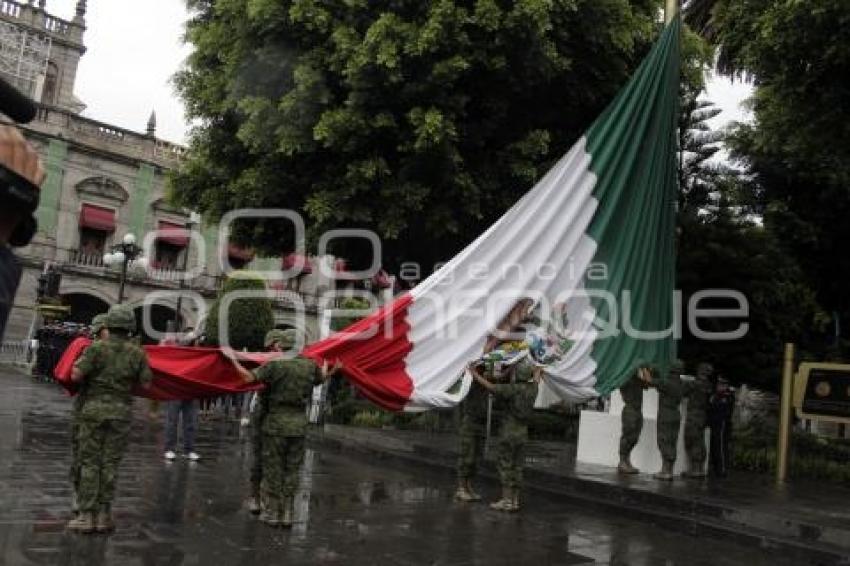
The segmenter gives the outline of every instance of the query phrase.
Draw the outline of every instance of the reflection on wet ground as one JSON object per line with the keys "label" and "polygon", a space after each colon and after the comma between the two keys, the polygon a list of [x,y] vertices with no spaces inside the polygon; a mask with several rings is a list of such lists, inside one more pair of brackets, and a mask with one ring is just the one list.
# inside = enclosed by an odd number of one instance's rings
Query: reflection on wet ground
{"label": "reflection on wet ground", "polygon": [[581,564],[676,565],[783,564],[752,549],[720,541],[666,532],[656,526],[533,496],[525,501],[526,509],[518,515],[507,516],[491,511],[484,505],[463,506],[452,502],[453,484],[450,475],[355,458],[313,448],[308,452],[297,503],[297,523],[291,531],[271,530],[256,522],[243,508],[250,460],[245,428],[219,421],[202,422],[197,447],[205,458],[197,464],[162,462],[160,425],[147,420],[139,402],[130,449],[122,466],[115,512],[119,529],[111,537],[70,535],[63,530],[68,511],[68,399],[52,386],[34,383],[19,375],[0,375],[0,565],[65,565],[302,564],[415,564],[444,565],[487,564]]}

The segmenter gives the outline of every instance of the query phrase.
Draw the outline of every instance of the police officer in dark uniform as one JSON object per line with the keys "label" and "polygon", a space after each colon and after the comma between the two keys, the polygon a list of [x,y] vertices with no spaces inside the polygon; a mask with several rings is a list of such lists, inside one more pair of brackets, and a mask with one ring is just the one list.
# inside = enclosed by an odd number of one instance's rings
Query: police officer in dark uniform
{"label": "police officer in dark uniform", "polygon": [[730,450],[732,431],[732,419],[734,411],[735,401],[734,393],[729,383],[723,376],[719,374],[714,391],[709,400],[708,409],[708,423],[710,430],[710,444],[709,461],[711,474],[715,477],[723,478],[727,476],[731,460]]}

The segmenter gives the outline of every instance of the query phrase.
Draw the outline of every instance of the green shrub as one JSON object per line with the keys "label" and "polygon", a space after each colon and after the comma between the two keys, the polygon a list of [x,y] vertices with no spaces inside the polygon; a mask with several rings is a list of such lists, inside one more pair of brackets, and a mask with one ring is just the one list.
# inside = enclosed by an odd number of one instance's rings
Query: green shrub
{"label": "green shrub", "polygon": [[[368,310],[371,304],[365,299],[358,297],[349,297],[341,300],[338,306],[339,309],[352,310]],[[364,317],[344,316],[333,316],[330,327],[334,331],[341,331]]]}
{"label": "green shrub", "polygon": [[400,430],[413,430],[427,432],[436,432],[451,428],[452,412],[436,411],[430,411],[422,413],[398,413],[383,410],[361,400],[350,400],[334,406],[328,421],[338,424],[346,424],[369,428],[390,428]]}
{"label": "green shrub", "polygon": [[[263,341],[266,333],[274,327],[274,317],[271,299],[261,298],[244,298],[235,300],[230,303],[227,320],[227,333],[231,347],[238,350],[260,351],[264,349]],[[222,300],[231,292],[247,290],[254,291],[266,291],[265,280],[250,272],[238,271],[232,273],[225,281],[221,292],[209,311],[206,327],[206,343],[212,345],[219,345],[219,314]]]}
{"label": "green shrub", "polygon": [[357,426],[369,428],[381,428],[390,424],[390,414],[380,410],[381,409],[358,411],[353,417],[351,423],[353,426]]}
{"label": "green shrub", "polygon": [[[822,438],[803,431],[793,431],[789,461],[789,475],[795,478],[820,479],[850,484],[850,444],[847,440]],[[734,469],[760,473],[774,473],[776,465],[776,432],[760,423],[735,433],[732,445]]]}

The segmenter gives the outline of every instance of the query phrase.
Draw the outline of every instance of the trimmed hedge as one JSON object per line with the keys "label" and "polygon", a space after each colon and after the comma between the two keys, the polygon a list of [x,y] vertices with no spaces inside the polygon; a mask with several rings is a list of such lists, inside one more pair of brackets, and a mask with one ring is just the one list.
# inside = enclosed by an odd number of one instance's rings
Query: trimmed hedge
{"label": "trimmed hedge", "polygon": [[[271,298],[243,298],[234,300],[230,303],[227,321],[227,330],[231,347],[238,350],[263,351],[265,334],[274,327],[274,316]],[[257,275],[243,271],[235,271],[225,280],[220,294],[213,304],[208,315],[206,327],[206,343],[210,345],[219,345],[219,314],[222,302],[229,293],[236,291],[266,291],[265,281]]]}

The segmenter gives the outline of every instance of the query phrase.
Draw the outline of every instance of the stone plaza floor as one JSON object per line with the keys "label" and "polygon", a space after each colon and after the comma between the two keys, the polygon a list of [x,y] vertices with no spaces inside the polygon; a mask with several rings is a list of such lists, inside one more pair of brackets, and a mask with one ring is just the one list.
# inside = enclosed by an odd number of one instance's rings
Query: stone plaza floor
{"label": "stone plaza floor", "polygon": [[[111,536],[66,534],[64,526],[69,514],[68,441],[70,400],[58,388],[6,370],[0,373],[0,565],[133,565],[392,564],[412,565],[531,564],[716,565],[795,564],[773,556],[765,556],[758,548],[710,538],[682,534],[614,513],[571,505],[533,494],[526,498],[524,511],[516,515],[499,514],[482,505],[463,505],[452,502],[452,476],[431,469],[359,457],[312,443],[305,463],[297,505],[297,523],[291,531],[268,529],[244,510],[250,454],[246,429],[225,420],[201,421],[196,449],[204,456],[198,464],[179,460],[167,465],[162,458],[162,425],[147,418],[145,401],[137,401],[130,448],[122,465],[115,511],[118,530]],[[495,485],[486,484],[485,495],[494,496]]]}

